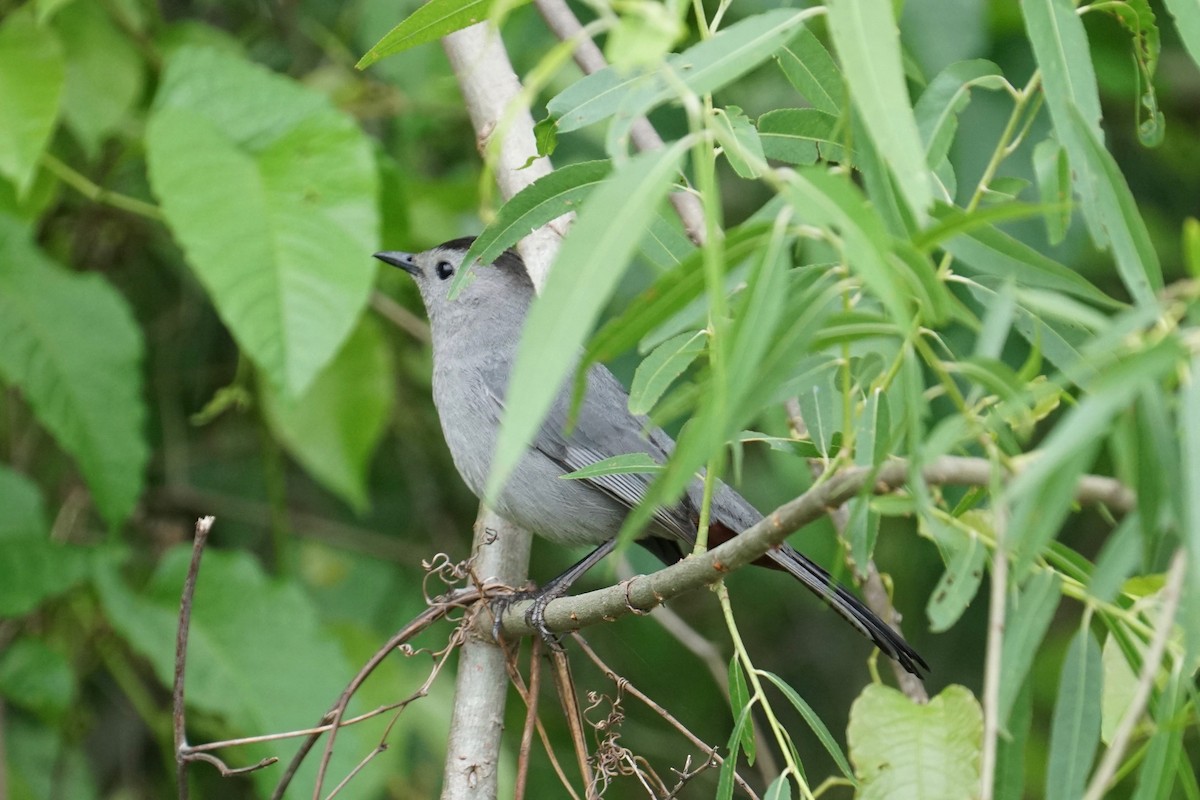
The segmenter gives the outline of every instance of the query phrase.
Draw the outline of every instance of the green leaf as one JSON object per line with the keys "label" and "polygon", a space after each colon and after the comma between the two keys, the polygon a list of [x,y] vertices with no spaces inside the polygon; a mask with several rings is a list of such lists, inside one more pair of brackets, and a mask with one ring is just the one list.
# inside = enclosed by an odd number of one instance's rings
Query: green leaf
{"label": "green leaf", "polygon": [[43,535],[36,536],[20,535],[0,538],[0,574],[7,576],[0,583],[0,618],[13,618],[29,613],[45,601],[67,591],[83,580],[88,573],[92,552],[86,548],[64,545],[53,542]]}
{"label": "green leaf", "polygon": [[766,678],[778,688],[800,714],[826,750],[844,776],[851,782],[855,782],[854,774],[848,761],[837,741],[824,723],[812,708],[799,694],[796,690],[776,674],[766,671],[759,671],[759,675]]}
{"label": "green leaf", "polygon": [[144,89],[144,62],[131,40],[119,30],[101,3],[73,2],[54,16],[53,26],[62,40],[66,55],[66,81],[62,112],[64,121],[76,136],[88,154],[94,158],[103,139],[117,130],[127,119]]}
{"label": "green leaf", "polygon": [[630,389],[629,409],[631,413],[641,415],[647,414],[662,395],[670,386],[706,348],[707,338],[702,330],[680,334],[662,343],[643,360],[635,372]]}
{"label": "green leaf", "polygon": [[1178,435],[1183,488],[1185,492],[1183,500],[1184,519],[1180,520],[1184,546],[1188,549],[1188,579],[1184,581],[1185,588],[1180,617],[1188,663],[1194,663],[1200,652],[1200,355],[1192,357],[1188,363],[1188,379],[1183,385],[1179,398]]}
{"label": "green leaf", "polygon": [[1105,242],[1111,246],[1118,270],[1127,289],[1138,304],[1149,306],[1156,303],[1156,293],[1163,288],[1163,278],[1159,261],[1149,234],[1126,181],[1114,159],[1077,109],[1068,109],[1068,124],[1073,140],[1080,143],[1080,151],[1072,154],[1072,164],[1078,168],[1085,166],[1095,177],[1093,204],[1084,208],[1091,208],[1094,222],[1105,230]]}
{"label": "green leaf", "polygon": [[1010,712],[1042,643],[1060,599],[1061,581],[1054,571],[1046,570],[1033,575],[1018,594],[1010,594],[1003,640],[1000,672],[1001,680],[997,710],[997,718],[1002,728],[1007,725]]}
{"label": "green leaf", "polygon": [[1022,800],[1025,796],[1026,781],[1025,768],[1026,751],[1032,725],[1032,682],[1025,682],[1013,705],[1007,724],[1007,736],[998,737],[995,787],[994,796],[995,800]]}
{"label": "green leaf", "polygon": [[751,710],[749,689],[736,653],[730,660],[728,670],[728,686],[730,694],[730,704],[735,726],[744,714],[747,722],[739,728],[741,732],[740,745],[747,758],[747,763],[752,767],[755,760],[755,746],[753,720]]}
{"label": "green leaf", "polygon": [[72,670],[64,656],[39,640],[25,636],[7,644],[4,650],[0,652],[0,694],[11,704],[31,711],[48,720],[60,720],[74,703],[77,689]]}
{"label": "green leaf", "polygon": [[1107,744],[1111,744],[1117,727],[1129,709],[1136,693],[1138,678],[1134,670],[1136,665],[1129,662],[1116,636],[1110,634],[1105,640],[1101,650],[1102,681],[1104,689],[1101,699],[1101,712],[1100,739]]}
{"label": "green leaf", "polygon": [[1139,97],[1138,110],[1139,119],[1137,131],[1140,142],[1146,147],[1156,147],[1161,144],[1165,133],[1165,119],[1159,110],[1154,84],[1154,78],[1161,49],[1160,35],[1154,14],[1147,0],[1125,0],[1118,3],[1096,3],[1096,10],[1112,14],[1133,36],[1133,53],[1138,75],[1137,93]]}
{"label": "green leaf", "polygon": [[815,109],[837,116],[841,114],[845,104],[846,89],[841,72],[829,52],[809,28],[804,27],[795,38],[776,53],[775,59],[791,84]]}
{"label": "green leaf", "polygon": [[[876,467],[887,457],[891,438],[891,423],[887,397],[881,389],[877,389],[868,396],[858,421],[854,449],[854,464],[864,467]],[[868,489],[849,502],[849,518],[846,528],[846,538],[849,544],[851,557],[856,565],[867,565],[872,557],[879,531],[880,515],[871,508],[871,493]]]}
{"label": "green leaf", "polygon": [[272,429],[288,450],[318,482],[341,497],[361,514],[368,503],[366,480],[372,457],[386,428],[392,405],[395,382],[390,350],[376,322],[365,316],[334,359],[326,366],[300,398],[292,400],[282,397],[268,386],[264,386],[263,405]]}
{"label": "green leaf", "polygon": [[[476,238],[465,255],[462,263],[472,265],[476,263],[489,264],[535,229],[566,213],[576,210],[579,205],[611,172],[611,164],[607,159],[573,164],[559,168],[533,182],[508,200],[500,209],[495,218]],[[453,298],[466,284],[471,270],[460,270],[455,275],[450,291]]]}
{"label": "green leaf", "polygon": [[1200,65],[1200,4],[1192,0],[1164,0],[1165,6],[1174,20],[1177,31],[1188,53],[1195,64]]}
{"label": "green leaf", "polygon": [[4,509],[4,513],[0,515],[0,542],[11,537],[27,536],[32,537],[46,537],[49,531],[42,496],[37,486],[24,476],[0,463],[0,508]]}
{"label": "green leaf", "polygon": [[1174,787],[1172,768],[1176,765],[1183,769],[1189,769],[1183,749],[1183,736],[1186,728],[1177,722],[1187,701],[1187,694],[1184,689],[1186,677],[1181,660],[1176,660],[1165,688],[1152,702],[1154,723],[1154,728],[1138,773],[1136,788],[1131,800],[1166,800],[1172,796]]}
{"label": "green leaf", "polygon": [[714,109],[711,128],[722,148],[723,153],[731,166],[740,177],[751,179],[759,177],[758,165],[766,163],[762,144],[755,128],[739,107],[730,106],[724,109]]}
{"label": "green leaf", "polygon": [[933,198],[930,175],[904,78],[901,56],[899,33],[889,0],[832,0],[828,5],[828,21],[832,39],[841,61],[854,105],[860,114],[875,147],[893,175],[910,212],[922,219]]}
{"label": "green leaf", "polygon": [[147,152],[150,180],[172,231],[236,341],[276,386],[292,397],[300,396],[348,337],[367,302],[375,272],[369,255],[378,245],[377,173],[369,144],[354,119],[332,107],[325,97],[227,52],[186,47],[168,61],[147,131]]}
{"label": "green leaf", "polygon": [[[357,69],[364,69],[380,59],[429,42],[435,41],[448,34],[467,27],[488,18],[495,0],[432,0],[416,8],[413,13],[390,31],[365,54],[356,64]],[[506,0],[510,9],[522,4],[525,0]]]}
{"label": "green leaf", "polygon": [[0,25],[0,173],[10,178],[16,186],[18,196],[23,196],[32,184],[39,159],[48,143],[58,117],[65,79],[65,68],[61,45],[52,31],[35,23],[32,9],[26,7],[7,15]]}
{"label": "green leaf", "polygon": [[1034,148],[1033,159],[1041,201],[1046,208],[1044,217],[1048,240],[1054,246],[1063,241],[1070,223],[1071,212],[1070,201],[1070,170],[1066,152],[1060,144],[1051,139],[1046,139],[1038,143]]}
{"label": "green leaf", "polygon": [[930,82],[914,107],[915,118],[921,138],[925,144],[926,162],[930,168],[936,168],[947,158],[958,127],[958,116],[966,107],[970,100],[970,89],[976,87],[991,89],[1002,89],[1006,85],[999,68],[992,62],[980,59],[959,62],[949,65]]}
{"label": "green leaf", "polygon": [[788,774],[781,774],[771,782],[763,796],[763,800],[791,800],[791,786]]}
{"label": "green leaf", "polygon": [[1090,632],[1085,626],[1074,636],[1061,672],[1056,704],[1051,725],[1045,797],[1068,798],[1081,796],[1092,765],[1099,740],[1102,700],[1102,674],[1100,649]]}
{"label": "green leaf", "polygon": [[856,797],[862,800],[902,799],[923,800],[957,800],[975,795],[979,782],[979,763],[983,728],[982,713],[978,702],[964,686],[951,685],[925,705],[914,702],[896,690],[879,684],[871,684],[866,687],[852,705],[847,732],[850,758],[862,783]]}
{"label": "green leaf", "polygon": [[767,157],[793,164],[812,165],[820,158],[830,161],[842,162],[847,160],[846,150],[836,138],[840,118],[815,109],[778,109],[762,114],[757,123],[763,151]]}
{"label": "green leaf", "polygon": [[951,555],[944,572],[929,599],[926,610],[932,633],[944,632],[956,623],[976,595],[981,584],[988,551],[974,531],[983,530],[992,535],[990,516],[978,511],[968,511],[957,520],[972,530],[972,534],[962,536],[953,541]]}
{"label": "green leaf", "polygon": [[1140,565],[1142,556],[1141,523],[1139,514],[1135,513],[1126,516],[1108,537],[1096,558],[1095,567],[1088,585],[1088,594],[1101,603],[1110,603],[1115,599],[1122,584]]}
{"label": "green leaf", "polygon": [[559,252],[541,295],[534,301],[525,324],[509,385],[506,407],[485,495],[494,499],[540,425],[562,383],[579,358],[579,350],[637,248],[641,236],[670,187],[690,140],[684,138],[665,148],[636,155],[615,171],[611,178],[588,198]]}
{"label": "green leaf", "polygon": [[102,516],[110,526],[116,526],[129,514],[142,490],[148,450],[143,429],[145,418],[141,376],[142,336],[124,299],[98,275],[77,275],[63,270],[36,249],[21,226],[0,214],[0,380],[20,388],[40,422],[77,461]]}
{"label": "green leaf", "polygon": [[655,73],[621,73],[611,66],[600,70],[574,83],[547,103],[547,112],[559,134],[579,129],[612,116],[620,109],[623,119],[630,121],[676,96],[678,83],[697,94],[708,94],[737,79],[773,55],[811,12],[777,9],[747,18],[725,28],[715,35],[668,59],[663,68]]}
{"label": "green leaf", "polygon": [[646,453],[629,453],[606,458],[574,471],[560,476],[564,480],[589,479],[608,475],[627,474],[648,474],[662,471],[663,466]]}
{"label": "green leaf", "polygon": [[[308,727],[325,712],[333,699],[339,695],[355,670],[331,635],[322,628],[316,609],[299,585],[270,579],[250,555],[211,549],[205,553],[196,588],[191,620],[186,680],[188,706],[244,735]],[[179,599],[191,554],[190,544],[167,551],[151,581],[138,591],[127,585],[115,568],[96,573],[96,592],[108,622],[134,652],[144,658],[161,684],[169,688],[173,680],[175,631],[178,623]],[[363,733],[351,727],[340,732],[331,770],[343,776],[373,745]],[[247,763],[278,752],[273,746],[250,746],[238,754]],[[312,786],[315,764],[306,764],[297,780]],[[369,769],[356,777],[356,790],[369,793]]]}

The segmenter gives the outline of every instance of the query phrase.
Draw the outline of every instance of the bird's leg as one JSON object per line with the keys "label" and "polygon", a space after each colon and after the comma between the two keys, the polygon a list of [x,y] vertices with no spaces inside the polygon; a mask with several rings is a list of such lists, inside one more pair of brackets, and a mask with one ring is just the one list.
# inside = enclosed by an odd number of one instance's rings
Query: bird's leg
{"label": "bird's leg", "polygon": [[545,611],[550,602],[566,594],[573,583],[614,549],[617,540],[612,539],[606,541],[578,562],[540,588],[532,591],[518,592],[495,599],[492,604],[495,621],[493,627],[493,637],[499,639],[503,615],[510,605],[521,600],[531,599],[533,602],[525,615],[526,622],[539,633],[551,648],[561,649],[553,632],[548,629],[545,622]]}

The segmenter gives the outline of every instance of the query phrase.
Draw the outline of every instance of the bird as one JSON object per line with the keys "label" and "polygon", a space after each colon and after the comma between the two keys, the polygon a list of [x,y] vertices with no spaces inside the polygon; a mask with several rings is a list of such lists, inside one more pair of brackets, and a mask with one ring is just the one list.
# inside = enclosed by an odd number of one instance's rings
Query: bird
{"label": "bird", "polygon": [[[500,516],[559,545],[595,547],[591,553],[537,591],[526,619],[546,637],[544,607],[613,549],[627,514],[642,500],[653,475],[625,474],[563,480],[562,476],[619,454],[644,453],[664,464],[676,445],[670,435],[644,417],[629,412],[627,390],[603,364],[587,367],[585,394],[570,427],[572,392],[569,379],[560,387],[543,424],[491,505]],[[508,249],[491,264],[477,266],[471,279],[453,300],[449,289],[474,238],[465,236],[417,253],[384,250],[374,257],[406,272],[413,277],[429,318],[432,339],[433,397],[449,452],[462,479],[477,497],[483,498],[505,404],[506,392],[525,320],[536,293],[520,255]],[[921,677],[930,667],[908,642],[816,563],[785,543],[775,547],[755,563],[789,573],[909,673]],[[659,506],[636,542],[668,565],[685,557],[695,546],[704,482],[697,477],[674,504]],[[717,480],[710,505],[709,544],[716,546],[763,520],[763,514],[731,487]]]}

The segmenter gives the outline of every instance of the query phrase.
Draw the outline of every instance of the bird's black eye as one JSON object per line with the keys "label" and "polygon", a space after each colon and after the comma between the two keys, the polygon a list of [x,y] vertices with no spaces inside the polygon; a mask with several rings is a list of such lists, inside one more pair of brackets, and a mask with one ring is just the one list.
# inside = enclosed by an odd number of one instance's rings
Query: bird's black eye
{"label": "bird's black eye", "polygon": [[439,279],[444,280],[454,274],[454,268],[450,262],[443,260],[437,263],[435,269]]}

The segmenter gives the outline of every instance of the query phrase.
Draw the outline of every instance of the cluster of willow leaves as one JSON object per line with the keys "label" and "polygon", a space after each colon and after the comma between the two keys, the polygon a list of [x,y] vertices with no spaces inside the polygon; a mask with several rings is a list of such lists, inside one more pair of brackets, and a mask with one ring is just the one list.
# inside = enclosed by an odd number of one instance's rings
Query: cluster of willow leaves
{"label": "cluster of willow leaves", "polygon": [[[186,702],[192,743],[302,729],[316,722],[379,643],[425,607],[423,559],[468,557],[476,503],[455,475],[429,398],[429,338],[411,282],[371,261],[376,250],[414,250],[480,232],[470,255],[485,262],[568,210],[577,214],[526,328],[492,478],[503,482],[554,392],[579,363],[607,363],[631,389],[631,409],[668,429],[680,444],[631,526],[706,468],[768,511],[847,471],[904,467],[900,484],[864,489],[788,541],[855,586],[877,565],[907,637],[931,665],[927,704],[904,692],[866,644],[782,576],[738,572],[727,579],[737,635],[711,593],[697,591],[670,604],[714,654],[707,662],[649,615],[583,632],[610,665],[724,755],[724,765],[695,775],[681,796],[734,796],[734,770],[761,796],[1199,798],[1196,672],[1200,650],[1200,169],[1200,8],[1188,0],[831,1],[824,5],[655,2],[575,5],[611,66],[584,75],[539,18],[544,4],[303,0],[285,4],[127,0],[0,1],[0,797],[163,797],[176,790],[170,695],[178,608],[196,516],[216,515],[192,614]],[[557,168],[504,203],[493,189],[495,153],[477,141],[437,39],[488,15],[498,24],[534,111],[537,147]],[[353,797],[422,797],[437,794],[454,687],[448,671],[395,722],[389,748],[353,777]],[[621,706],[621,744],[662,776],[704,753],[580,663],[576,682]],[[404,698],[426,680],[431,662],[421,655],[387,661],[351,707],[363,712]],[[199,796],[269,796],[280,768],[227,779],[198,763],[187,774]],[[379,742],[387,717],[342,730],[330,771],[344,777]],[[561,797],[567,790],[542,750],[524,764],[529,794]],[[630,548],[591,578],[591,588],[659,567]],[[542,707],[548,742],[571,765],[571,737],[549,694]],[[531,574],[545,580],[579,555],[536,543]],[[234,767],[294,751],[274,741],[221,751]],[[670,197],[683,191],[697,204],[700,235],[679,220]],[[642,782],[614,775],[605,797],[647,797]],[[641,152],[632,129],[647,116],[664,144]],[[505,744],[500,791],[512,793],[516,739]],[[509,733],[523,726],[524,706],[509,701]],[[416,644],[443,647],[448,625]]]}

